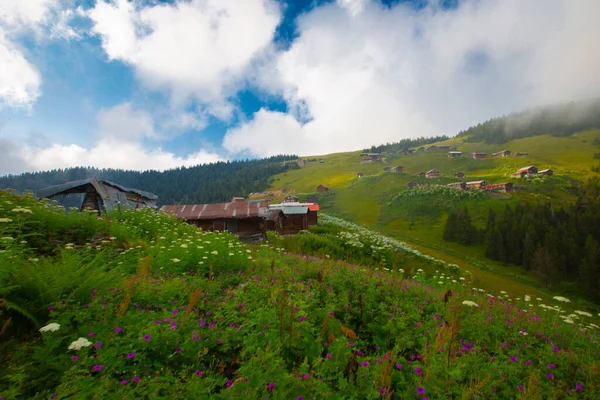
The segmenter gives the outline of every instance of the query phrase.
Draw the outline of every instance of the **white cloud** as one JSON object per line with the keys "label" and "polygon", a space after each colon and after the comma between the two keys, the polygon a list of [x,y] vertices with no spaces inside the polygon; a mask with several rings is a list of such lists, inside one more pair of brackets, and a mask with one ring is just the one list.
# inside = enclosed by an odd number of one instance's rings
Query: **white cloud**
{"label": "white cloud", "polygon": [[36,29],[38,25],[42,23],[50,10],[58,4],[58,0],[1,0],[0,5],[0,106],[19,107],[30,108],[40,95],[41,76],[38,70],[26,58],[24,53],[13,37],[25,29]]}
{"label": "white cloud", "polygon": [[[135,108],[128,102],[111,108],[99,111],[97,118],[98,128],[96,133],[97,141],[89,149],[73,144],[55,144],[42,148],[25,145],[19,145],[8,139],[0,139],[0,145],[7,150],[9,158],[0,162],[0,175],[11,173],[15,174],[27,171],[36,171],[79,166],[92,166],[100,168],[116,168],[134,170],[163,170],[183,166],[190,166],[224,160],[217,153],[202,149],[183,157],[164,150],[159,147],[149,150],[142,143],[144,139],[161,137],[155,130],[155,124],[149,113]],[[184,124],[195,124],[193,117],[186,114],[181,117]]]}
{"label": "white cloud", "polygon": [[[25,162],[32,170],[47,170],[57,168],[64,168],[76,166],[92,166],[100,168],[117,168],[131,170],[163,170],[180,166],[190,166],[219,161],[223,159],[216,154],[203,150],[196,152],[185,157],[180,157],[159,148],[152,150],[145,149],[139,142],[124,142],[112,140],[100,140],[89,150],[76,145],[54,145],[48,148],[34,151],[27,149],[23,150]],[[0,174],[6,172],[0,171]]]}
{"label": "white cloud", "polygon": [[337,0],[337,4],[342,7],[346,9],[352,16],[356,16],[362,12],[368,0]]}
{"label": "white cloud", "polygon": [[45,19],[47,14],[50,9],[58,6],[60,0],[2,0],[0,3],[0,21],[5,28],[17,29],[23,26],[30,26],[41,23]]}
{"label": "white cloud", "polygon": [[122,61],[133,66],[144,84],[152,89],[166,89],[170,91],[174,103],[184,104],[191,96],[205,103],[209,112],[219,118],[226,119],[232,115],[233,108],[225,99],[235,93],[251,60],[269,45],[282,14],[274,0],[195,0],[148,6],[124,0],[115,0],[109,3],[99,0],[94,8],[88,14],[94,23],[93,32],[102,37],[102,46],[109,59]]}
{"label": "white cloud", "polygon": [[130,103],[126,103],[107,109],[103,109],[99,111],[97,116],[98,126],[98,136],[101,140],[104,139],[124,141],[138,141],[145,137],[151,138],[157,136],[154,132],[154,125],[151,115],[145,111],[134,109]]}
{"label": "white cloud", "polygon": [[[423,10],[416,10],[402,4],[389,8],[373,1],[363,2],[342,1],[315,9],[298,20],[299,36],[288,50],[278,55],[272,63],[263,65],[262,74],[254,79],[266,90],[282,95],[288,104],[289,115],[262,110],[250,121],[228,132],[223,143],[229,151],[249,151],[259,156],[281,153],[313,154],[358,149],[379,143],[409,137],[454,134],[470,125],[500,114],[536,105],[600,95],[600,41],[600,26],[593,19],[600,14],[600,2],[592,0],[570,1],[471,0],[462,2],[456,10],[442,10],[434,2]],[[302,123],[293,121],[295,115]]]}
{"label": "white cloud", "polygon": [[27,61],[23,53],[10,41],[5,38],[0,28],[0,109],[4,105],[11,107],[22,107],[29,108],[36,100],[40,94],[41,77],[39,71]]}

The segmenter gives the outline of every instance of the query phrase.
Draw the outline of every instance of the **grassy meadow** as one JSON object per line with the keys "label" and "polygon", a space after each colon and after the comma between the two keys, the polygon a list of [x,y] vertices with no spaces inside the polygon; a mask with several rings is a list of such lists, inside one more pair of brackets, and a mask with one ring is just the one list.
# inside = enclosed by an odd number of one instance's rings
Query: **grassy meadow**
{"label": "grassy meadow", "polygon": [[118,210],[102,220],[93,213],[68,213],[51,203],[0,191],[0,399],[131,398],[163,398],[376,399],[507,398],[534,399],[594,399],[600,396],[599,334],[597,317],[561,297],[512,296],[504,291],[490,292],[477,286],[472,273],[425,254],[411,246],[340,219],[325,216],[316,231],[302,233],[293,240],[271,235],[267,244],[245,245],[229,234],[204,232],[155,210]]}
{"label": "grassy meadow", "polygon": [[[595,142],[600,136],[600,130],[588,130],[565,137],[546,135],[525,138],[498,145],[468,142],[461,138],[453,138],[437,144],[447,144],[464,153],[462,157],[448,158],[445,151],[418,152],[412,155],[387,156],[385,163],[361,164],[360,151],[319,156],[325,163],[309,162],[306,167],[276,175],[272,188],[293,191],[301,197],[314,193],[320,183],[330,187],[331,191],[321,198],[322,211],[371,228],[411,244],[430,254],[436,253],[437,257],[475,271],[482,276],[487,276],[492,289],[498,289],[501,285],[494,282],[494,276],[500,274],[535,287],[536,280],[522,269],[503,265],[485,258],[483,248],[479,246],[467,246],[446,242],[441,237],[448,213],[458,208],[468,208],[473,224],[479,228],[485,227],[489,210],[500,212],[507,206],[513,206],[520,202],[569,201],[573,199],[574,188],[587,177],[599,174],[591,169],[599,164],[594,156],[600,149]],[[516,186],[522,186],[523,190],[508,194],[497,193],[480,196],[454,196],[434,190],[406,190],[409,182],[444,185],[455,181],[484,180],[488,183],[512,182]],[[526,165],[535,165],[540,169],[551,168],[554,172],[554,176],[525,179],[511,178],[509,174]],[[466,155],[472,152],[484,152],[490,155],[505,149],[530,153],[525,157],[488,158],[475,160]],[[425,179],[416,175],[434,168],[440,171],[440,179]],[[403,173],[384,172],[383,167],[404,166]],[[459,171],[465,172],[465,177],[459,180],[453,175]],[[365,173],[363,177],[357,178],[358,171]]]}

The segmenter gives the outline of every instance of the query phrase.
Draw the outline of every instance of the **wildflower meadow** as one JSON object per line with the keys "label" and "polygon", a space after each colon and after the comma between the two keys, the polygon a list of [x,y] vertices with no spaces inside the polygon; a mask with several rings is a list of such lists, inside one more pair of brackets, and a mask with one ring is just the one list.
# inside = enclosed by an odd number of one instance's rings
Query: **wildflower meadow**
{"label": "wildflower meadow", "polygon": [[[587,310],[572,310],[568,298],[557,296],[548,304],[530,297],[515,299],[508,293],[488,293],[474,287],[469,274],[412,250],[400,242],[377,236],[338,219],[323,219],[323,238],[347,248],[334,257],[284,246],[285,239],[272,236],[266,244],[244,244],[228,233],[204,232],[153,209],[117,210],[104,220],[92,213],[69,213],[49,202],[0,191],[0,399],[126,398],[312,399],[600,399],[600,334],[596,315]],[[417,267],[419,262],[431,264],[436,272],[429,276]],[[348,251],[368,247],[368,254]]]}

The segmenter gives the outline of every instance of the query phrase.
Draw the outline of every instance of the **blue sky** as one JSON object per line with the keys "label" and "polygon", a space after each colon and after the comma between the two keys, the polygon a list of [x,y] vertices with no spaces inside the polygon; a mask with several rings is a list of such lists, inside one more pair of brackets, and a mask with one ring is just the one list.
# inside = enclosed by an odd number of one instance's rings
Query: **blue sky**
{"label": "blue sky", "polygon": [[0,4],[0,114],[0,175],[81,165],[135,169],[162,169],[220,160],[288,153],[306,155],[355,150],[375,144],[410,137],[454,133],[482,120],[527,107],[600,95],[600,45],[594,40],[600,33],[592,15],[600,15],[599,1],[440,0],[280,0],[3,0]]}

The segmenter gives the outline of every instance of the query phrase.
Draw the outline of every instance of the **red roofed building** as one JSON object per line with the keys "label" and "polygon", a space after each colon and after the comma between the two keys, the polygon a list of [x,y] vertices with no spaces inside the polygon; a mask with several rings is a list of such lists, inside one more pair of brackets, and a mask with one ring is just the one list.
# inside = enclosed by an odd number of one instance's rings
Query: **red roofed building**
{"label": "red roofed building", "polygon": [[161,210],[174,215],[178,218],[196,225],[204,230],[217,231],[228,231],[235,234],[242,235],[258,233],[264,231],[264,221],[268,212],[269,200],[252,200],[248,201],[235,199],[236,201],[225,203],[186,205],[167,205],[162,207]]}

